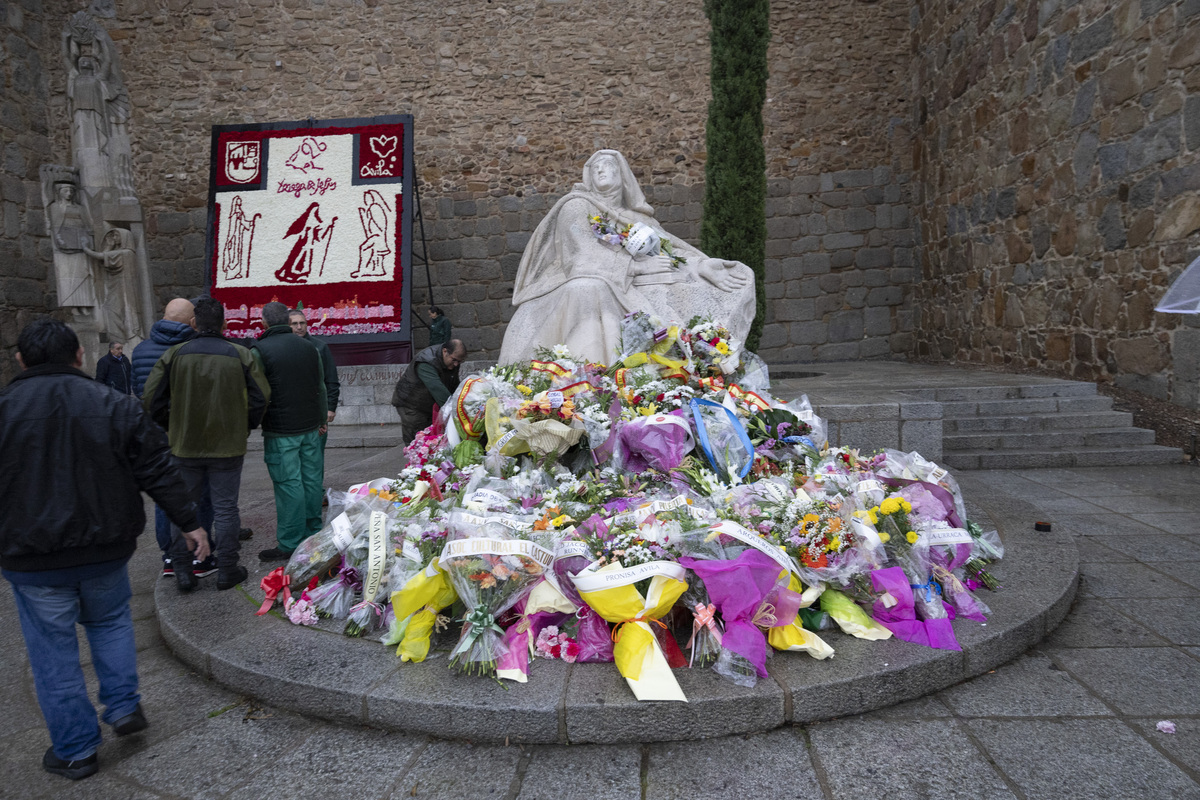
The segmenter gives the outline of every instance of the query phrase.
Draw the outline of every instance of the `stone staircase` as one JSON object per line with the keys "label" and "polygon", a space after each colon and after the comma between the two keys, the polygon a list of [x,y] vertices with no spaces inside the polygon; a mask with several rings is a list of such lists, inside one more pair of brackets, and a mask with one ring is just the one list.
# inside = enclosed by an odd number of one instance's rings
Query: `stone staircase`
{"label": "stone staircase", "polygon": [[1180,449],[1155,445],[1155,431],[1132,427],[1132,413],[1113,411],[1111,398],[1098,394],[1095,384],[1066,381],[1037,384],[927,389],[920,394],[943,404],[943,463],[957,469],[1004,469],[1165,464],[1183,461]]}

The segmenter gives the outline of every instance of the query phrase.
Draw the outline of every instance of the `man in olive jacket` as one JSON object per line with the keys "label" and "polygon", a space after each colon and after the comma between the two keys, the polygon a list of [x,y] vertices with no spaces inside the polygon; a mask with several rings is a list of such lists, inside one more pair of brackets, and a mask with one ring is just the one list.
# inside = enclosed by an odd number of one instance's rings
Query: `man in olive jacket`
{"label": "man in olive jacket", "polygon": [[101,717],[119,737],[138,732],[149,724],[141,709],[127,565],[145,525],[143,490],[184,530],[199,559],[208,556],[208,539],[198,524],[196,508],[172,459],[165,434],[145,413],[136,398],[111,391],[81,371],[83,351],[74,332],[62,322],[44,316],[28,324],[19,334],[17,359],[24,370],[0,393],[0,566],[12,589],[39,701],[52,743],[41,761],[46,771],[72,779],[83,779],[99,770],[96,752],[103,738],[80,663],[76,624],[84,626],[105,709]]}
{"label": "man in olive jacket", "polygon": [[417,353],[409,367],[397,382],[393,395],[392,402],[402,420],[402,433],[407,444],[411,443],[419,432],[431,424],[433,404],[444,405],[459,384],[459,369],[466,356],[466,348],[461,340],[453,339],[443,344],[432,345]]}
{"label": "man in olive jacket", "polygon": [[262,366],[271,391],[271,402],[263,419],[264,459],[273,483],[277,511],[276,547],[261,551],[259,557],[261,561],[286,560],[304,539],[320,530],[324,471],[320,437],[326,430],[327,397],[320,355],[311,343],[294,334],[290,326],[287,305],[272,301],[263,307],[262,318],[265,330],[252,346],[252,352]]}
{"label": "man in olive jacket", "polygon": [[[222,338],[225,325],[223,304],[212,298],[201,298],[194,305],[197,336],[166,351],[154,366],[145,385],[142,404],[167,431],[172,451],[194,496],[198,500],[206,481],[211,493],[218,591],[231,588],[246,578],[247,570],[238,564],[240,519],[238,502],[248,432],[261,423],[271,392],[262,368],[247,348]],[[191,591],[197,584],[190,555],[178,528],[173,526],[170,556],[179,590]]]}

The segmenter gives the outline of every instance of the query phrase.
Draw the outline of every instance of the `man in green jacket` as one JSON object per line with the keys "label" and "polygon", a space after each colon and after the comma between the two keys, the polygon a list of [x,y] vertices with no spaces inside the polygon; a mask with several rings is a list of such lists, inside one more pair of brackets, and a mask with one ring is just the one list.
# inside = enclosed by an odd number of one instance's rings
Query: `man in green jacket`
{"label": "man in green jacket", "polygon": [[[270,398],[270,389],[262,369],[247,348],[224,339],[224,309],[219,300],[204,298],[195,302],[196,337],[168,349],[152,368],[143,393],[143,406],[166,431],[173,456],[194,498],[198,501],[205,482],[209,485],[213,507],[213,533],[219,590],[231,588],[247,578],[247,570],[238,564],[240,519],[238,505],[242,470],[249,432],[260,424]],[[170,556],[179,590],[190,591],[197,585],[191,553],[178,527],[173,525]]]}
{"label": "man in green jacket", "polygon": [[[298,308],[289,310],[289,325],[294,333],[315,346],[320,353],[326,393],[327,409],[326,425],[331,424],[335,417],[340,394],[340,384],[337,373],[337,368],[328,345],[322,339],[309,335],[307,319],[304,311]],[[324,454],[328,433],[321,434],[321,449]]]}
{"label": "man in green jacket", "polygon": [[407,444],[411,443],[419,432],[431,424],[433,404],[444,405],[459,384],[459,369],[466,356],[466,348],[461,340],[453,339],[443,344],[433,345],[417,353],[410,366],[398,381],[393,394],[392,403],[402,420],[402,433]]}
{"label": "man in green jacket", "polygon": [[287,306],[279,302],[269,302],[262,308],[262,319],[265,330],[250,349],[262,366],[271,390],[271,402],[263,419],[264,459],[273,483],[277,516],[277,546],[259,552],[260,561],[286,560],[304,539],[321,529],[324,467],[319,437],[327,430],[327,396],[320,354],[313,344],[294,334],[290,326]]}
{"label": "man in green jacket", "polygon": [[451,323],[445,316],[440,307],[434,306],[430,306],[429,311],[431,320],[430,331],[429,345],[442,344],[448,342],[451,338]]}

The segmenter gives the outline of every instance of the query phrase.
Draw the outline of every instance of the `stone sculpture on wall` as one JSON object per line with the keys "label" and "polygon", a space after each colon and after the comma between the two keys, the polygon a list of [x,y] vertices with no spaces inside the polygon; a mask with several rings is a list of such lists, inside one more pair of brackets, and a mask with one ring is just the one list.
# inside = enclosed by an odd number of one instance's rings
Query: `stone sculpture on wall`
{"label": "stone sculpture on wall", "polygon": [[[744,340],[756,313],[753,271],[742,263],[712,258],[661,229],[624,156],[616,150],[599,150],[585,164],[582,181],[555,205],[536,229],[523,254],[516,277],[513,302],[517,308],[506,330],[499,362],[510,363],[531,358],[537,348],[563,343],[576,355],[607,364],[617,355],[621,320],[628,313],[641,310],[653,312],[665,320],[686,323],[695,315],[708,316],[726,324],[735,337]],[[624,246],[605,237],[604,230],[620,229],[635,225]],[[654,241],[668,240],[670,255]]]}
{"label": "stone sculpture on wall", "polygon": [[62,31],[62,60],[67,73],[67,108],[70,120],[73,167],[45,164],[40,169],[48,230],[52,243],[58,306],[71,309],[72,322],[85,350],[85,363],[93,363],[105,350],[104,341],[121,341],[130,346],[139,342],[154,316],[153,293],[146,252],[142,210],[134,189],[128,124],[132,108],[122,73],[116,47],[105,29],[85,10],[72,15]]}
{"label": "stone sculpture on wall", "polygon": [[102,241],[102,252],[85,248],[85,252],[100,263],[99,280],[101,291],[100,315],[103,328],[107,333],[110,341],[127,342],[145,337],[136,307],[136,277],[137,261],[130,230],[115,227],[109,229]]}
{"label": "stone sculpture on wall", "polygon": [[97,302],[94,277],[87,250],[93,243],[91,228],[86,211],[80,203],[76,173],[72,170],[49,168],[45,165],[41,171],[43,201],[46,209],[47,232],[50,237],[52,246],[55,284],[59,306],[72,309],[78,316],[90,315]]}
{"label": "stone sculpture on wall", "polygon": [[68,72],[67,99],[72,125],[72,140],[75,164],[80,171],[83,184],[89,188],[112,187],[122,200],[135,200],[130,172],[131,150],[127,128],[131,107],[113,42],[104,29],[86,12],[81,11],[72,16],[62,34],[64,62]]}

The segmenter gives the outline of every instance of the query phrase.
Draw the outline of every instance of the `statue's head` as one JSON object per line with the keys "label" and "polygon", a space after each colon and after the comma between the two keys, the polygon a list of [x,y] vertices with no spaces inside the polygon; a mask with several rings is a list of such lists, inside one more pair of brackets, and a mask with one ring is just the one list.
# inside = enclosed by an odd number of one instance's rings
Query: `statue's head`
{"label": "statue's head", "polygon": [[120,229],[112,228],[104,236],[102,241],[105,249],[108,250],[120,249],[122,244],[122,237]]}
{"label": "statue's head", "polygon": [[81,72],[95,72],[96,66],[95,60],[90,56],[81,56],[78,60],[78,67]]}
{"label": "statue's head", "polygon": [[59,200],[65,202],[72,202],[75,197],[75,186],[70,183],[58,183],[56,189],[56,195]]}
{"label": "statue's head", "polygon": [[653,209],[646,201],[643,193],[625,158],[618,150],[603,149],[596,152],[589,158],[584,167],[582,188],[603,195],[619,195],[619,204],[623,207],[649,216],[653,216]]}
{"label": "statue's head", "polygon": [[606,192],[621,186],[621,178],[619,166],[615,158],[606,153],[590,161],[590,178],[595,189],[601,192]]}

